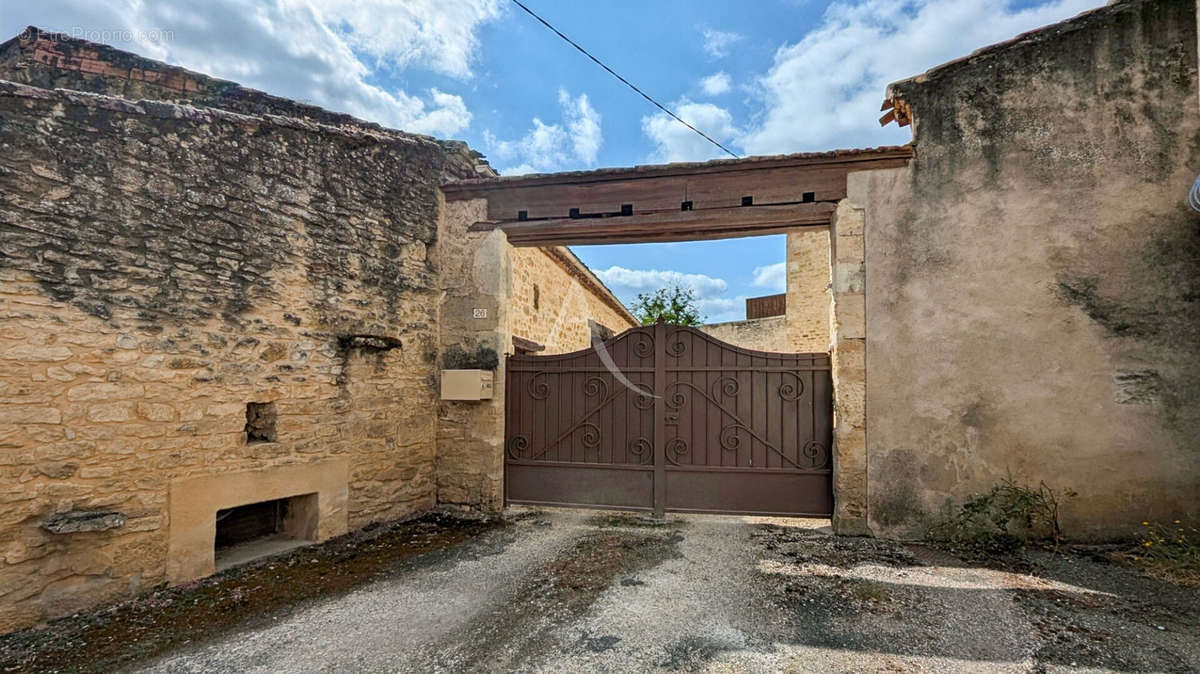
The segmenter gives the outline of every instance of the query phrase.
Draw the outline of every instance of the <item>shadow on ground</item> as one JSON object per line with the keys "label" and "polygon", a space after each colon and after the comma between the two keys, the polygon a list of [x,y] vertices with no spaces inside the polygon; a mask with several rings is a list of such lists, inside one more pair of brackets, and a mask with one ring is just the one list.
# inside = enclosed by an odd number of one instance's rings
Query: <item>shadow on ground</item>
{"label": "shadow on ground", "polygon": [[5,671],[97,671],[140,666],[154,672],[460,671],[627,672],[650,671],[1075,671],[1200,671],[1200,601],[1196,590],[1144,577],[1127,568],[1079,556],[1032,552],[1006,568],[975,567],[938,550],[874,539],[832,537],[825,521],[679,515],[660,522],[637,514],[525,509],[510,513],[505,524],[434,519],[394,525],[231,572],[192,587],[158,592],[114,609],[55,623],[46,628],[0,638],[0,661]]}

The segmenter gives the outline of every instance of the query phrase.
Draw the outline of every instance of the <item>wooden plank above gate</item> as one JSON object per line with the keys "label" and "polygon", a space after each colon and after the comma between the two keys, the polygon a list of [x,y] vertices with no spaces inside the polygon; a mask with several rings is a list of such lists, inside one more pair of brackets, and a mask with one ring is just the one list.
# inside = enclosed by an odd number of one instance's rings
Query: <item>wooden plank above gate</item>
{"label": "wooden plank above gate", "polygon": [[861,150],[844,150],[686,164],[673,164],[511,177],[462,180],[441,185],[447,201],[483,198],[488,200],[487,220],[474,224],[474,230],[503,228],[514,246],[532,246],[706,239],[772,233],[795,227],[827,226],[837,201],[846,196],[846,175],[853,171],[903,167],[913,155],[912,146],[893,146]]}

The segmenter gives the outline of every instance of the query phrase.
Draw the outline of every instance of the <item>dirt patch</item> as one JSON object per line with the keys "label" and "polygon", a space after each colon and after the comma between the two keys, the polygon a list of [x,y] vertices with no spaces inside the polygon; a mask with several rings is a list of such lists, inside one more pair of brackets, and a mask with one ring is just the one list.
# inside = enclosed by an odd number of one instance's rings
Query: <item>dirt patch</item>
{"label": "dirt patch", "polygon": [[[628,579],[669,559],[677,558],[681,534],[674,532],[644,532],[601,528],[582,536],[547,563],[529,571],[510,600],[477,617],[470,625],[425,649],[426,670],[451,671],[506,670],[528,666],[551,641],[556,628],[571,624],[585,614],[601,594],[621,578]],[[586,634],[569,648],[595,653],[613,650],[620,641],[617,636]]]}
{"label": "dirt patch", "polygon": [[790,562],[797,564],[811,563],[843,568],[850,568],[860,564],[869,563],[890,566],[910,566],[919,564],[913,553],[901,543],[884,539],[853,537],[839,537],[808,529],[765,524],[752,534],[752,540],[764,550],[786,558]]}
{"label": "dirt patch", "polygon": [[676,518],[657,518],[646,514],[622,512],[606,512],[586,519],[585,524],[601,528],[631,528],[660,529],[664,528],[677,529],[683,526],[683,522]]}
{"label": "dirt patch", "polygon": [[721,653],[725,651],[733,650],[738,646],[707,637],[691,635],[683,637],[665,646],[666,657],[658,663],[660,667],[673,671],[700,671],[712,660]]}
{"label": "dirt patch", "polygon": [[1190,632],[1195,635],[1196,623],[1190,625],[1140,602],[1110,597],[1082,597],[1071,593],[1016,590],[1013,597],[1025,612],[1039,637],[1035,658],[1038,662],[1129,672],[1193,672],[1192,665],[1181,652],[1172,635]]}
{"label": "dirt patch", "polygon": [[1038,636],[1036,659],[1040,662],[1085,666],[1132,672],[1155,671],[1195,671],[1200,659],[1194,636],[1200,632],[1200,601],[1194,588],[1142,575],[1138,571],[1116,563],[1107,563],[1104,548],[1088,546],[1095,549],[1069,550],[1058,554],[1036,550],[1027,551],[1038,578],[1056,581],[1081,590],[1071,592],[1019,589],[1014,592],[1014,599],[1028,617]]}
{"label": "dirt patch", "polygon": [[912,664],[927,658],[947,658],[968,662],[995,662],[1021,659],[1021,617],[1001,590],[977,581],[962,564],[926,566],[916,552],[928,557],[930,550],[914,550],[899,542],[879,539],[835,537],[817,531],[783,527],[762,527],[753,535],[764,551],[757,564],[769,605],[765,610],[778,616],[764,632],[775,642],[831,649],[847,660],[841,668],[853,671],[878,664],[870,654],[884,654]]}
{"label": "dirt patch", "polygon": [[205,641],[236,628],[264,621],[307,600],[338,595],[394,571],[416,556],[449,548],[500,525],[496,521],[462,519],[435,514],[409,521],[376,526],[277,557],[233,569],[210,578],[174,588],[154,590],[136,598],[102,610],[61,619],[41,627],[0,636],[0,672],[106,672],[132,665],[172,649]]}

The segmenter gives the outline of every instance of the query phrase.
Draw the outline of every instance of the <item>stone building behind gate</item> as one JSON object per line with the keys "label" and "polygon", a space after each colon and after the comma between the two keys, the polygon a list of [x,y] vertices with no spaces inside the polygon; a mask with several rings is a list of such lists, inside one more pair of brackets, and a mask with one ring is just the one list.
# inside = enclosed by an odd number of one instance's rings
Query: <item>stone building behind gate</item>
{"label": "stone building behind gate", "polygon": [[[94,44],[30,31],[0,47],[0,632],[162,584],[189,580],[214,571],[216,521],[251,503],[272,502],[280,527],[298,539],[317,540],[447,503],[494,509],[503,504],[503,355],[519,349],[549,353],[584,348],[594,333],[621,332],[635,320],[566,248],[514,248],[500,229],[479,230],[488,213],[487,198],[449,198],[447,184],[494,174],[463,144],[410,135]],[[1200,516],[1199,299],[1200,217],[1185,208],[1186,191],[1200,169],[1196,7],[1191,0],[1122,0],[895,84],[887,94],[888,118],[914,127],[908,166],[850,173],[830,226],[789,235],[787,337],[794,350],[832,351],[835,384],[834,524],[839,533],[918,537],[943,508],[1006,477],[1080,492],[1062,507],[1069,533],[1096,539],[1120,536],[1141,519]],[[495,371],[495,396],[479,402],[440,400],[439,375],[445,368]]]}

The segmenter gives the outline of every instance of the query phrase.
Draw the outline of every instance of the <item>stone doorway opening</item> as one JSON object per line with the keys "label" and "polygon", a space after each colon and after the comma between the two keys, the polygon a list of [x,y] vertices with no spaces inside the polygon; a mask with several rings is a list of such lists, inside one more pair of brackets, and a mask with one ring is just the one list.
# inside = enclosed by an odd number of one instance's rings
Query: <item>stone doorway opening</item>
{"label": "stone doorway opening", "polygon": [[252,503],[218,510],[215,516],[214,554],[216,570],[222,570],[263,557],[277,554],[315,542],[317,530],[317,492],[295,496]]}

